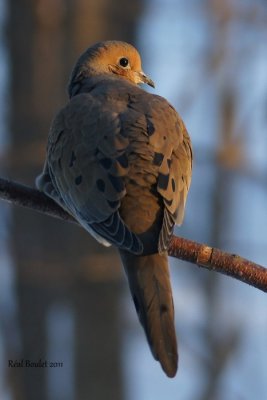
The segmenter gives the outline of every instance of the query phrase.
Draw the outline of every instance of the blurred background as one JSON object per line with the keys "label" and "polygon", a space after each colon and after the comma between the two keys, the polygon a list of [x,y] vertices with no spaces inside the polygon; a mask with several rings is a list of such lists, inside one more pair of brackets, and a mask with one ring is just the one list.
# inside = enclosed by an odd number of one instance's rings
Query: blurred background
{"label": "blurred background", "polygon": [[[138,0],[126,2],[122,0],[0,0],[0,175],[32,186],[42,167],[50,122],[58,109],[67,101],[66,86],[71,69],[78,55],[93,42],[105,39],[117,39],[131,42],[140,50],[143,60],[143,69],[156,83],[155,93],[165,96],[180,112],[192,137],[195,158],[192,185],[187,205],[185,223],[176,234],[236,253],[267,267],[267,0]],[[173,259],[171,268],[180,356],[179,372],[173,380],[166,378],[158,363],[153,360],[138,320],[116,252],[102,247],[80,228],[1,201],[0,210],[0,400],[100,400],[104,399],[129,400],[169,399],[186,400],[232,400],[267,399],[267,295],[238,281]],[[8,361],[23,360],[59,363],[47,368],[10,368]]]}

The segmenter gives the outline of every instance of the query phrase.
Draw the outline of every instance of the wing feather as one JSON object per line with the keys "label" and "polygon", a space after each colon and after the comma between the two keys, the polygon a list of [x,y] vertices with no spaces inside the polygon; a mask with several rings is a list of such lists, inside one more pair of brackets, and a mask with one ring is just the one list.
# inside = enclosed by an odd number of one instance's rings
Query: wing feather
{"label": "wing feather", "polygon": [[181,225],[183,220],[186,200],[191,180],[192,170],[192,152],[190,139],[184,124],[181,118],[172,106],[164,99],[156,95],[153,106],[154,113],[151,117],[154,127],[154,131],[150,138],[150,141],[155,150],[155,154],[154,161],[159,165],[158,176],[157,191],[162,196],[164,205],[164,213],[162,227],[159,240],[159,253],[166,252],[172,234],[175,223]]}
{"label": "wing feather", "polygon": [[128,228],[122,220],[118,211],[121,200],[125,195],[126,191],[123,177],[127,174],[128,166],[126,152],[129,142],[127,138],[122,135],[118,114],[105,109],[89,94],[81,94],[72,98],[66,107],[59,112],[52,125],[49,138],[47,163],[53,189],[46,193],[70,212],[90,233],[95,232],[97,239],[103,238],[105,243],[110,243],[137,254],[142,253],[142,243]]}

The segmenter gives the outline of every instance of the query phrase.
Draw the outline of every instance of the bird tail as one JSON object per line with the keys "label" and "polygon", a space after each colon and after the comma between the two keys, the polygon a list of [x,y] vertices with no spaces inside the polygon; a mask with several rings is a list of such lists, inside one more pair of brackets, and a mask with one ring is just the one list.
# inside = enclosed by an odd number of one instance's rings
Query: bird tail
{"label": "bird tail", "polygon": [[174,324],[174,312],[172,294],[169,273],[167,254],[154,254],[146,256],[137,256],[124,251],[120,251],[121,258],[127,275],[132,296],[139,319],[145,331],[150,348],[155,359],[159,361],[164,371],[168,377],[174,377],[176,373],[178,360],[176,336]]}

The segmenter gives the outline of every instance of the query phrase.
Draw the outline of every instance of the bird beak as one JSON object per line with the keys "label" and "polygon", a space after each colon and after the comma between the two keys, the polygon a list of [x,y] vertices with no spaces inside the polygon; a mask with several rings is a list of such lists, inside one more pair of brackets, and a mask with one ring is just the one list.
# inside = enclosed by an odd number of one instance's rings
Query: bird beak
{"label": "bird beak", "polygon": [[140,72],[136,72],[137,78],[137,82],[135,83],[143,83],[148,85],[154,88],[155,88],[155,85],[153,81],[142,71]]}

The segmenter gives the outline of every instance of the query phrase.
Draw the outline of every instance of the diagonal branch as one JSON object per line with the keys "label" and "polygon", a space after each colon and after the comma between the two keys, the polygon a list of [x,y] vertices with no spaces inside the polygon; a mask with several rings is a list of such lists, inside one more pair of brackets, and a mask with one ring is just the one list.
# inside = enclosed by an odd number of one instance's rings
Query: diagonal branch
{"label": "diagonal branch", "polygon": [[[230,254],[215,248],[210,247],[204,244],[200,244],[190,240],[173,236],[169,248],[169,255],[179,259],[193,263],[201,267],[228,275],[263,291],[267,292],[267,269],[261,266],[234,254]],[[0,178],[0,198],[13,204],[23,206],[66,221],[77,223],[74,218],[65,211],[52,200],[40,191],[12,181]]]}
{"label": "diagonal branch", "polygon": [[238,255],[225,252],[219,249],[215,248],[186,239],[174,236],[173,235],[168,251],[169,255],[195,264],[201,267],[228,275],[263,291],[267,292],[267,268],[241,257]]}

